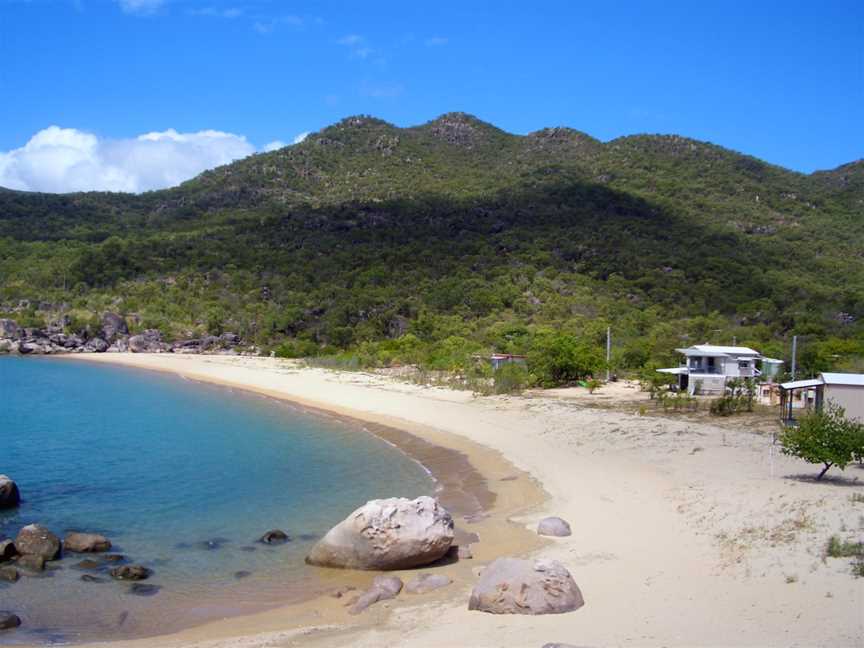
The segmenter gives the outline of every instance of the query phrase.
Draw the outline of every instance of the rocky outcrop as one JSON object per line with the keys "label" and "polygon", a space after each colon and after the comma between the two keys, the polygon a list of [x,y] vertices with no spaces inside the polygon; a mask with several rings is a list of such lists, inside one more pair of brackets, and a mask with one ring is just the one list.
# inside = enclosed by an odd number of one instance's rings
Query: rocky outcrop
{"label": "rocky outcrop", "polygon": [[66,536],[63,542],[63,546],[66,551],[78,553],[99,553],[109,551],[112,545],[109,539],[101,535],[97,534],[70,532]]}
{"label": "rocky outcrop", "polygon": [[569,524],[564,519],[557,517],[548,517],[541,520],[538,525],[537,534],[545,536],[562,537],[571,536],[571,529]]}
{"label": "rocky outcrop", "polygon": [[46,559],[38,555],[19,555],[16,560],[15,565],[20,568],[33,572],[41,572],[45,570]]}
{"label": "rocky outcrop", "polygon": [[371,501],[356,510],[327,533],[313,548],[306,560],[310,564],[329,567],[375,570],[405,569],[426,565],[444,557],[454,540],[454,525],[452,517],[434,498],[422,496],[414,500],[395,498]]}
{"label": "rocky outcrop", "polygon": [[468,609],[497,614],[521,614],[528,615],[557,614],[576,610],[584,605],[581,592],[567,569],[559,562],[545,559],[525,560],[509,558],[499,558],[484,569],[470,596]]}
{"label": "rocky outcrop", "polygon": [[119,336],[128,336],[129,330],[125,319],[116,313],[106,312],[102,315],[101,324],[101,330],[102,336],[108,343],[112,343],[116,341]]}
{"label": "rocky outcrop", "polygon": [[452,583],[452,579],[443,574],[436,574],[426,573],[418,575],[406,584],[405,591],[412,594],[423,594],[446,586]]}
{"label": "rocky outcrop", "polygon": [[31,524],[22,528],[19,532],[15,540],[15,546],[19,554],[23,556],[37,556],[46,560],[54,560],[60,558],[61,548],[61,543],[59,538],[49,530],[43,526],[38,524]]}
{"label": "rocky outcrop", "polygon": [[103,353],[107,351],[109,347],[109,343],[98,336],[87,341],[82,349],[86,353]]}
{"label": "rocky outcrop", "polygon": [[131,336],[128,341],[129,352],[138,353],[158,353],[170,351],[170,346],[163,341],[161,331],[154,329],[148,329],[138,335]]}
{"label": "rocky outcrop", "polygon": [[15,320],[7,319],[0,319],[0,338],[12,340],[20,340],[21,332],[20,328]]}
{"label": "rocky outcrop", "polygon": [[0,474],[0,510],[14,508],[18,506],[20,502],[20,492],[16,482],[9,477],[5,475]]}
{"label": "rocky outcrop", "polygon": [[349,613],[353,615],[359,614],[375,603],[384,600],[394,599],[401,591],[403,587],[403,582],[398,577],[392,576],[378,576],[373,581],[372,585],[369,589],[362,593],[349,609]]}

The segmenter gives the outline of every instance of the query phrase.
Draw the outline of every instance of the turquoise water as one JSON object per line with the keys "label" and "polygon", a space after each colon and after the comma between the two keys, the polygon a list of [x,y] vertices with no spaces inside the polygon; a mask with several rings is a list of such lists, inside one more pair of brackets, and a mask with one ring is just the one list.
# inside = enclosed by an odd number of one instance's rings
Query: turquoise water
{"label": "turquoise water", "polygon": [[[175,376],[67,360],[0,357],[0,471],[17,480],[24,500],[18,511],[0,514],[0,534],[13,537],[21,526],[37,521],[61,535],[70,530],[100,532],[114,541],[116,551],[155,570],[149,583],[162,587],[156,595],[144,597],[129,594],[129,585],[108,579],[102,583],[83,583],[74,564],[86,556],[69,554],[42,578],[28,577],[10,585],[0,585],[0,609],[13,611],[24,619],[24,629],[0,634],[0,643],[35,641],[45,643],[158,634],[217,617],[252,611],[312,593],[321,586],[317,569],[305,566],[302,559],[315,540],[356,507],[373,497],[432,495],[436,486],[422,467],[401,452],[349,422],[312,413],[281,402],[227,388],[190,382]],[[271,548],[254,541],[270,528],[282,528],[294,538],[289,544]]]}

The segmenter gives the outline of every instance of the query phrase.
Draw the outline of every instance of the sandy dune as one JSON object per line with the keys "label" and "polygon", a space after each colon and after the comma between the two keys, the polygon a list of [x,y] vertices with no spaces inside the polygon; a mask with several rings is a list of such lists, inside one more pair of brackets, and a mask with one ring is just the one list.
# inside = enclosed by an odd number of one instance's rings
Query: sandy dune
{"label": "sandy dune", "polygon": [[[87,361],[129,364],[247,388],[366,419],[396,425],[441,444],[459,446],[482,473],[487,462],[473,448],[491,448],[544,489],[546,500],[519,515],[517,522],[531,529],[543,515],[558,515],[570,521],[574,535],[537,544],[533,553],[561,561],[570,568],[587,601],[576,613],[541,617],[504,617],[466,611],[470,582],[459,581],[438,596],[401,597],[392,603],[380,604],[358,618],[347,618],[333,601],[299,610],[288,608],[196,628],[176,636],[125,643],[140,646],[468,646],[475,647],[537,646],[553,641],[588,646],[864,646],[864,579],[852,578],[849,560],[824,558],[824,545],[833,533],[847,539],[864,539],[864,505],[851,497],[864,492],[864,470],[855,465],[820,484],[805,478],[815,473],[810,465],[778,455],[768,436],[732,424],[638,415],[637,408],[616,409],[609,393],[598,392],[606,406],[593,408],[585,397],[567,398],[567,394],[474,398],[470,394],[403,384],[375,376],[299,368],[274,359],[255,358],[104,354],[87,356]],[[506,550],[508,542],[481,537],[485,551]],[[500,470],[487,478],[502,487]],[[480,553],[474,567],[494,557]]]}

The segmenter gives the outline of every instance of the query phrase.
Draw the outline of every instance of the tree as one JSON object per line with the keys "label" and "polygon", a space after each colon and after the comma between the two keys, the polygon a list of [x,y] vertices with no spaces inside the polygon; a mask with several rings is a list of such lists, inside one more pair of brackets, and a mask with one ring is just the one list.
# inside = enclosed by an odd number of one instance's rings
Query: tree
{"label": "tree", "polygon": [[810,463],[821,464],[825,466],[816,479],[821,479],[832,466],[837,466],[842,470],[850,463],[864,455],[864,425],[846,418],[844,409],[830,401],[822,411],[809,413],[800,419],[798,427],[787,427],[781,434],[780,438],[783,453],[801,458]]}

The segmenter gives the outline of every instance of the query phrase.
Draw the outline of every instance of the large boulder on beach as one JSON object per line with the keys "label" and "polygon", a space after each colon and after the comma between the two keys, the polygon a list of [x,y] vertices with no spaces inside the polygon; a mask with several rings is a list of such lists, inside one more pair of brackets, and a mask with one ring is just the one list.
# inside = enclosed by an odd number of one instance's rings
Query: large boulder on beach
{"label": "large boulder on beach", "polygon": [[548,517],[541,520],[538,525],[537,534],[545,536],[562,537],[571,536],[571,529],[569,523],[558,517]]}
{"label": "large boulder on beach", "polygon": [[306,559],[307,563],[320,566],[369,570],[387,570],[406,569],[426,565],[440,559],[446,554],[454,539],[454,524],[451,514],[435,499],[425,495],[416,499],[396,498],[370,501],[356,510],[327,533],[314,547]]}
{"label": "large boulder on beach", "polygon": [[500,557],[484,569],[470,596],[468,609],[497,614],[519,614],[528,615],[557,614],[576,610],[584,605],[581,592],[567,569],[558,561],[541,559],[527,560]]}
{"label": "large boulder on beach", "polygon": [[31,524],[22,528],[19,532],[15,540],[15,545],[18,553],[24,556],[32,555],[40,557],[46,560],[54,560],[60,557],[61,549],[61,542],[59,538],[49,530],[43,526],[38,524]]}
{"label": "large boulder on beach", "polygon": [[17,507],[20,502],[20,492],[15,481],[5,475],[0,474],[0,509],[9,509]]}
{"label": "large boulder on beach", "polygon": [[110,343],[114,342],[119,336],[124,336],[129,334],[128,326],[124,318],[115,313],[106,312],[102,315],[101,324],[101,328],[102,338]]}
{"label": "large boulder on beach", "polygon": [[97,534],[75,532],[71,532],[66,535],[63,542],[63,546],[66,551],[78,553],[93,553],[106,552],[110,550],[112,546],[111,542],[104,536]]}

